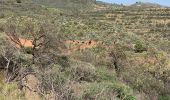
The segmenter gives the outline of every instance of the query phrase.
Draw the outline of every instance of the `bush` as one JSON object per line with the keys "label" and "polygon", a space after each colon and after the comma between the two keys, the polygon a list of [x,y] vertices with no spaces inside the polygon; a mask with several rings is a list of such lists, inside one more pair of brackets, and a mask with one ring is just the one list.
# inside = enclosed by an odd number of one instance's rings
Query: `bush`
{"label": "bush", "polygon": [[28,47],[24,48],[25,53],[30,54],[32,54],[32,47]]}
{"label": "bush", "polygon": [[161,96],[160,95],[159,100],[170,100],[170,95],[168,96],[164,95],[166,96]]}
{"label": "bush", "polygon": [[112,65],[117,73],[118,77],[119,76],[122,69],[124,69],[124,68],[126,65],[126,56],[125,52],[121,46],[119,45],[115,45],[115,48],[112,50],[111,51],[109,55],[111,57],[111,61]]}
{"label": "bush", "polygon": [[0,13],[0,18],[5,18],[5,14],[4,13]]}
{"label": "bush", "polygon": [[4,30],[3,26],[0,26],[0,32],[3,32]]}
{"label": "bush", "polygon": [[146,48],[141,42],[137,42],[135,45],[135,52],[137,53],[141,53],[148,50]]}
{"label": "bush", "polygon": [[70,59],[66,56],[61,56],[57,58],[58,65],[59,64],[62,68],[62,70],[66,70],[65,69],[70,67],[69,60]]}
{"label": "bush", "polygon": [[71,75],[72,80],[79,82],[84,82],[82,81],[87,82],[94,82],[96,80],[97,76],[96,75],[94,66],[93,66],[90,64],[83,62],[74,62],[76,63],[71,63],[73,64],[72,67],[73,68],[69,68],[67,69],[67,73]]}
{"label": "bush", "polygon": [[136,100],[136,99],[132,94],[132,93],[131,89],[123,84],[120,84],[115,81],[116,82],[108,82],[94,83],[90,84],[85,91],[84,96],[83,94],[83,99],[88,100],[90,99],[91,100],[95,99],[100,100],[117,100],[118,98],[122,100]]}
{"label": "bush", "polygon": [[22,3],[21,0],[16,0],[18,4],[19,3]]}

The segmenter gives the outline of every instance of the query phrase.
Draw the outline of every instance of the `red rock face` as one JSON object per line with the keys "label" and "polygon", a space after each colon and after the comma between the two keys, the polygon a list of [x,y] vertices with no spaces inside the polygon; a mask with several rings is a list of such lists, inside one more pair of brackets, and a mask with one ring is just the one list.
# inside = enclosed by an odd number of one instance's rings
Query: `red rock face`
{"label": "red rock face", "polygon": [[102,42],[91,40],[83,41],[75,40],[70,41],[72,40],[68,40],[64,42],[67,44],[74,45],[70,48],[72,48],[74,52],[74,50],[79,50],[84,49],[91,48],[98,45],[98,44]]}
{"label": "red rock face", "polygon": [[[101,41],[89,40],[85,41],[73,40],[66,40],[65,43],[66,45],[70,45],[70,47],[67,51],[66,49],[67,53],[69,53],[70,55],[70,53],[80,50],[82,50],[94,47],[102,43]],[[33,41],[28,39],[23,38],[19,38],[19,43],[14,42],[15,41],[9,40],[13,43],[14,43],[14,46],[15,44],[17,48],[21,48],[21,46],[26,47],[31,47],[32,49],[33,45]]]}
{"label": "red rock face", "polygon": [[[22,46],[25,47],[33,47],[33,45],[32,40],[24,39],[21,38],[19,39]],[[17,46],[18,48],[18,45]]]}
{"label": "red rock face", "polygon": [[32,44],[33,41],[28,39],[22,38],[16,39],[12,37],[8,36],[7,35],[7,39],[18,48],[21,48],[21,46],[26,47],[33,47],[33,42]]}

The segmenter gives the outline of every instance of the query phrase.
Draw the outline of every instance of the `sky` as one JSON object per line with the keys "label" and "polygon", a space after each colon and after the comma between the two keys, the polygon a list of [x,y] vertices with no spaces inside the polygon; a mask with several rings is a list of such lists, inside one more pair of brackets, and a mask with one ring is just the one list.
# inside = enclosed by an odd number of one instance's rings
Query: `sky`
{"label": "sky", "polygon": [[127,5],[132,4],[139,1],[146,2],[157,3],[165,6],[169,6],[170,8],[170,0],[96,0],[98,1],[102,1],[110,3],[115,3],[122,4],[120,3]]}

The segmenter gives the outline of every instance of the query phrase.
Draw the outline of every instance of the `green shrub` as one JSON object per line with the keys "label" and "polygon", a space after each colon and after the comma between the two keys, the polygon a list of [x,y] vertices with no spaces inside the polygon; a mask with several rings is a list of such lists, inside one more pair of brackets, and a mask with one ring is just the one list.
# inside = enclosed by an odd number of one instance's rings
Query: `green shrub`
{"label": "green shrub", "polygon": [[59,56],[57,59],[58,64],[63,68],[60,69],[64,70],[65,70],[65,69],[70,67],[69,60],[70,59],[66,56]]}
{"label": "green shrub", "polygon": [[148,50],[146,48],[141,42],[137,42],[135,45],[135,52],[137,53],[141,53]]}
{"label": "green shrub", "polygon": [[93,66],[90,64],[83,62],[75,62],[78,64],[73,64],[73,65],[71,69],[72,70],[68,69],[69,73],[70,74],[72,79],[78,82],[95,82],[93,81],[97,80],[97,75],[96,75],[94,66]]}
{"label": "green shrub", "polygon": [[98,79],[99,83],[101,81],[107,81],[114,82],[116,79],[116,73],[114,71],[110,72],[107,68],[108,67],[103,67],[105,68],[98,68],[96,71],[96,72]]}
{"label": "green shrub", "polygon": [[32,54],[32,47],[28,47],[24,48],[25,53],[30,54]]}
{"label": "green shrub", "polygon": [[3,32],[4,31],[4,27],[0,25],[0,32]]}
{"label": "green shrub", "polygon": [[168,96],[164,95],[166,96],[161,96],[160,95],[159,100],[170,100],[170,95]]}
{"label": "green shrub", "polygon": [[5,18],[5,14],[4,13],[0,13],[0,18]]}
{"label": "green shrub", "polygon": [[116,82],[108,82],[94,83],[90,84],[85,91],[83,97],[83,99],[90,100],[88,99],[106,100],[110,100],[114,99],[112,100],[118,99],[118,98],[122,100],[122,99],[125,100],[136,100],[136,99],[132,94],[132,93],[131,89],[123,84],[121,84],[115,81]]}
{"label": "green shrub", "polygon": [[99,54],[105,51],[106,49],[104,47],[98,46],[97,47],[93,47],[92,50],[94,52]]}

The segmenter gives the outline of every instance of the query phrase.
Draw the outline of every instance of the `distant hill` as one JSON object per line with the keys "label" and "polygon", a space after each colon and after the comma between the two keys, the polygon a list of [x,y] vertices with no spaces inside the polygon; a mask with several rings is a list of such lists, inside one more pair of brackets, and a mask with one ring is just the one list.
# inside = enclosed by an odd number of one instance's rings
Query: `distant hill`
{"label": "distant hill", "polygon": [[100,1],[96,1],[96,4],[99,5],[112,6],[121,6],[121,5],[114,3],[108,3]]}
{"label": "distant hill", "polygon": [[149,7],[161,7],[163,6],[156,3],[143,2],[135,2],[137,3],[130,5],[132,6],[136,6]]}
{"label": "distant hill", "polygon": [[33,2],[34,2],[48,6],[60,8],[80,8],[78,9],[82,8],[86,8],[90,6],[92,4],[96,2],[96,0],[33,0]]}

